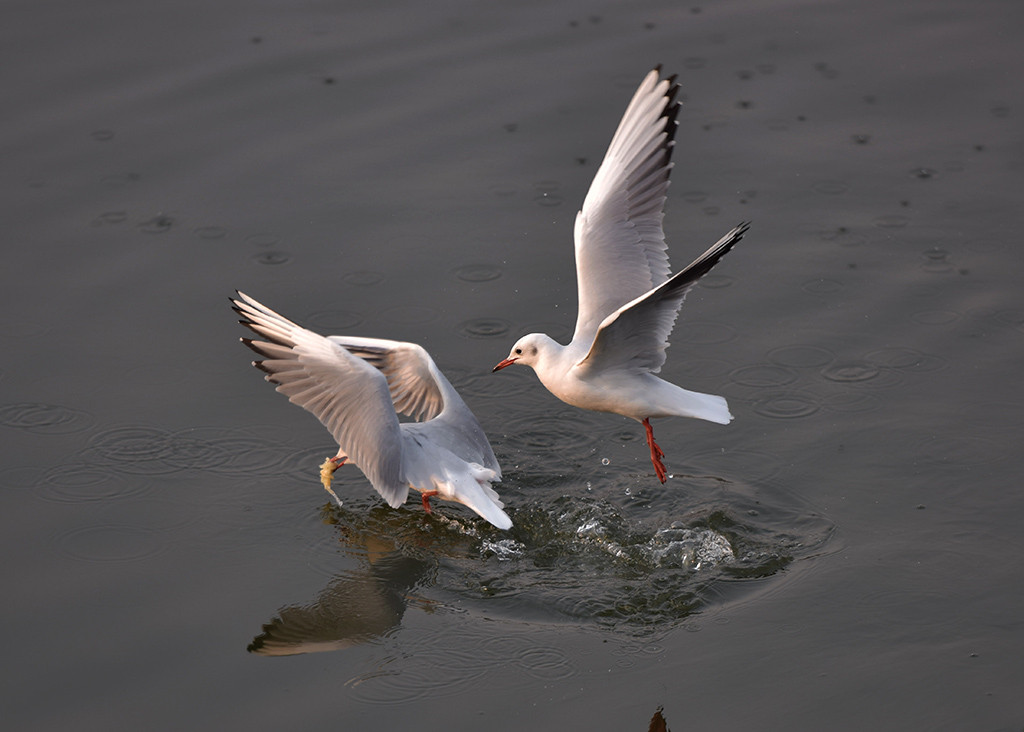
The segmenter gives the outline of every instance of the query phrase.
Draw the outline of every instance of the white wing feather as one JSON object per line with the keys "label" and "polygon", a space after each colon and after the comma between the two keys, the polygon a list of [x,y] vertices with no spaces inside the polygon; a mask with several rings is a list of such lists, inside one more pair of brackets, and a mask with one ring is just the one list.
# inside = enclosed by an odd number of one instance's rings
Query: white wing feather
{"label": "white wing feather", "polygon": [[587,355],[578,365],[585,370],[635,369],[658,373],[665,361],[669,338],[682,303],[689,290],[742,238],[748,227],[745,222],[734,228],[688,266],[665,282],[625,305],[607,317],[601,324]]}
{"label": "white wing feather", "polygon": [[250,320],[243,323],[270,341],[244,341],[266,359],[255,364],[267,373],[266,379],[271,382],[294,403],[313,413],[331,433],[342,451],[358,466],[389,505],[396,507],[405,502],[409,488],[402,475],[402,443],[398,419],[393,407],[386,379],[378,370],[330,340],[303,328],[240,292],[235,309]]}
{"label": "white wing feather", "polygon": [[646,76],[627,108],[577,217],[574,231],[579,307],[573,342],[589,345],[602,321],[624,305],[666,281],[670,272],[662,224],[669,177],[678,103],[674,103],[674,78],[661,80],[659,68]]}

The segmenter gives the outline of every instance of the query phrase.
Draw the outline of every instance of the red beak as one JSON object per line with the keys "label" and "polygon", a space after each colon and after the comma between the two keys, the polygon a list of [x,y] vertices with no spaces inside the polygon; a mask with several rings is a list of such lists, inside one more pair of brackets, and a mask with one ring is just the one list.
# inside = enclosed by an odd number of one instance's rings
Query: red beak
{"label": "red beak", "polygon": [[513,358],[507,358],[500,362],[492,369],[492,373],[496,372],[509,366],[516,363],[517,359]]}

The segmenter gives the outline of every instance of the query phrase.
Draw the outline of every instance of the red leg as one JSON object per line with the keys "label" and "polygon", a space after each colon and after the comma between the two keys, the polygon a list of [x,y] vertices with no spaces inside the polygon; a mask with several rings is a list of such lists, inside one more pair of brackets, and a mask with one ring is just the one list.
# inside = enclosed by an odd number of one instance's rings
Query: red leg
{"label": "red leg", "polygon": [[429,503],[429,498],[439,494],[439,490],[434,490],[430,491],[426,491],[421,494],[422,502],[424,508],[427,514],[431,514],[432,510]]}
{"label": "red leg", "polygon": [[651,460],[661,483],[665,484],[667,471],[661,459],[664,455],[664,453],[654,440],[653,430],[648,419],[644,419],[642,423],[645,426],[648,444],[650,448]]}

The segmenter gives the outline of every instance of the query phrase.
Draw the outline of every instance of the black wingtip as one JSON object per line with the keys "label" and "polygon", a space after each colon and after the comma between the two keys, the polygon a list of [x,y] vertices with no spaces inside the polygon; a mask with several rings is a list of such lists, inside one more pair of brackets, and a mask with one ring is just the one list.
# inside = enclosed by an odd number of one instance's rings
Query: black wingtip
{"label": "black wingtip", "polygon": [[253,361],[252,365],[261,371],[265,373],[265,380],[276,385],[280,385],[281,381],[275,378],[275,373],[264,366],[264,361]]}
{"label": "black wingtip", "polygon": [[239,339],[241,343],[255,352],[262,356],[264,355],[255,343],[253,339],[243,337]]}
{"label": "black wingtip", "polygon": [[741,240],[748,230],[751,222],[745,221],[736,226],[710,248],[685,268],[670,278],[670,289],[677,290],[681,287],[688,287],[703,277]]}

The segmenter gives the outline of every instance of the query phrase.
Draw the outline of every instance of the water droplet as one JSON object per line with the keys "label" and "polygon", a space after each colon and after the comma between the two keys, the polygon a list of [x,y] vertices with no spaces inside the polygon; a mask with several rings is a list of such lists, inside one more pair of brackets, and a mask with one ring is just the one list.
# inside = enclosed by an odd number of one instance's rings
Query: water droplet
{"label": "water droplet", "polygon": [[559,206],[563,203],[563,199],[559,196],[553,193],[543,192],[534,198],[534,201],[539,205],[545,207],[555,207]]}
{"label": "water droplet", "polygon": [[912,170],[910,172],[911,177],[921,180],[930,180],[939,176],[939,172],[934,169],[926,167],[920,167]]}
{"label": "water droplet", "polygon": [[610,465],[610,460],[607,458],[602,458],[601,461],[602,465],[606,466]]}
{"label": "water droplet", "polygon": [[265,251],[252,256],[253,260],[260,264],[267,265],[280,265],[289,262],[291,258],[287,253],[278,251]]}
{"label": "water droplet", "polygon": [[155,234],[159,234],[168,231],[177,224],[175,219],[167,215],[160,214],[139,225],[139,229],[146,233]]}

